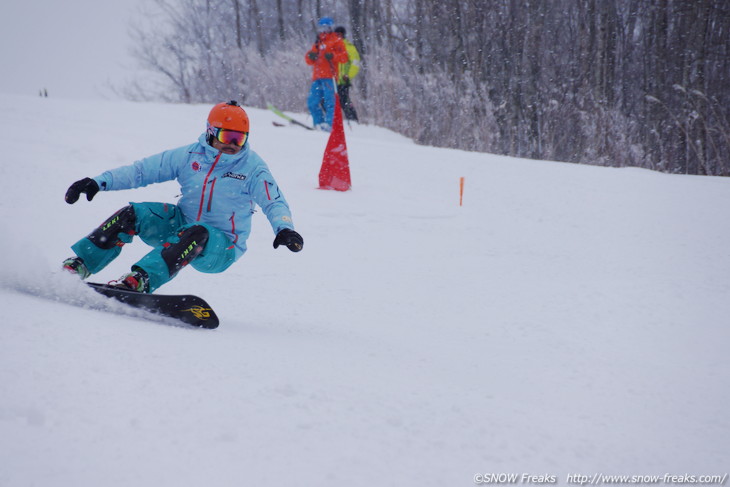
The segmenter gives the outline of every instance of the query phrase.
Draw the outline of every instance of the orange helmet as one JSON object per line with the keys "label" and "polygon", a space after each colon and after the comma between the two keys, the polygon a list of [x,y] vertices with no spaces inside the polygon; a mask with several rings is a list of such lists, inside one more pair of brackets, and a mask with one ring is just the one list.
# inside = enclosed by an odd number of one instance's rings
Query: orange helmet
{"label": "orange helmet", "polygon": [[244,109],[234,100],[226,103],[220,103],[214,106],[211,110],[208,117],[208,128],[223,129],[247,133],[249,132],[249,119]]}

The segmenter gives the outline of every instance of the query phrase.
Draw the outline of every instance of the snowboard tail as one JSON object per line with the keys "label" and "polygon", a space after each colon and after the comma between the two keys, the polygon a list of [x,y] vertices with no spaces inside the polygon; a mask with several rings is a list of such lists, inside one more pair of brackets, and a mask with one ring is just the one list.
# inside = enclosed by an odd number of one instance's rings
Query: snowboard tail
{"label": "snowboard tail", "polygon": [[161,295],[145,293],[122,289],[105,284],[95,283],[86,283],[93,289],[103,295],[114,299],[130,306],[175,319],[188,324],[208,329],[218,328],[219,320],[215,312],[205,300],[197,296],[191,295]]}

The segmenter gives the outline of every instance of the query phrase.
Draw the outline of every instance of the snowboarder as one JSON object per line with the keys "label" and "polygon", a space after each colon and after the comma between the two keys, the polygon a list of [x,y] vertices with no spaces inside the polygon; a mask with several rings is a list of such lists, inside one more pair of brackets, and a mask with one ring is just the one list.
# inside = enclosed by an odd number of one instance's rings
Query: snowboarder
{"label": "snowboarder", "polygon": [[339,64],[347,62],[348,58],[346,48],[339,35],[333,32],[334,20],[329,17],[322,17],[318,22],[318,35],[315,43],[305,56],[305,62],[313,68],[312,82],[307,101],[308,107],[313,119],[313,125],[322,131],[331,132],[335,105],[335,87]]}
{"label": "snowboarder", "polygon": [[351,86],[351,80],[359,73],[360,67],[360,55],[355,45],[346,39],[346,29],[342,26],[338,26],[334,30],[341,38],[345,46],[348,56],[348,61],[339,65],[337,84],[337,91],[345,118],[350,121],[359,121],[356,111],[350,97],[349,93]]}
{"label": "snowboarder", "polygon": [[132,241],[135,235],[154,248],[117,281],[117,286],[141,292],[152,292],[175,277],[182,268],[189,264],[198,271],[209,273],[223,272],[245,252],[255,205],[261,206],[275,233],[274,248],[284,245],[295,253],[303,249],[303,238],[295,231],[288,204],[264,161],[251,149],[248,142],[249,120],[245,110],[235,101],[215,105],[209,113],[206,130],[195,143],[141,159],[133,164],[107,171],[93,178],[84,178],[72,184],[65,195],[66,202],[73,205],[83,192],[89,202],[100,191],[125,190],[176,179],[181,187],[182,196],[177,204],[161,203],[131,203],[118,211],[97,228],[72,246],[75,256],[63,261],[63,267],[83,279],[100,271],[120,254],[123,245]]}

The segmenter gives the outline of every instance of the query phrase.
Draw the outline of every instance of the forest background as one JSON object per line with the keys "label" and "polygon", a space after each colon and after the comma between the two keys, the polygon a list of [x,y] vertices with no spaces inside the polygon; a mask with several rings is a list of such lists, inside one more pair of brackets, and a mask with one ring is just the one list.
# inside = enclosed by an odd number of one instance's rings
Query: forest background
{"label": "forest background", "polygon": [[345,28],[362,56],[362,72],[353,82],[353,99],[362,121],[387,127],[422,144],[521,157],[612,166],[635,166],[672,173],[730,176],[730,3],[725,0],[308,0],[154,0],[133,28],[136,41],[135,58],[154,75],[154,81],[125,86],[124,94],[132,99],[192,103],[212,103],[234,98],[246,106],[265,107],[268,101],[287,111],[305,112],[311,72],[303,57],[315,40],[317,18],[327,15]]}

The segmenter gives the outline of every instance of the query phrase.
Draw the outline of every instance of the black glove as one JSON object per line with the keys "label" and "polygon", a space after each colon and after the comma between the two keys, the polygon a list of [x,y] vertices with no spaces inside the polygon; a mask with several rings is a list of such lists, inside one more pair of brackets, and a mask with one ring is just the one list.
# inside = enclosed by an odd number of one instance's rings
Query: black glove
{"label": "black glove", "polygon": [[317,59],[318,57],[318,53],[313,51],[309,51],[307,55],[308,55],[309,59],[313,60],[313,61]]}
{"label": "black glove", "polygon": [[88,201],[91,201],[100,188],[96,181],[90,178],[84,178],[84,179],[77,181],[70,186],[65,195],[65,201],[70,204],[74,203],[78,200],[81,193],[85,193]]}
{"label": "black glove", "polygon": [[328,52],[329,53],[325,53],[325,58],[328,60],[332,60],[333,58],[333,54]]}
{"label": "black glove", "polygon": [[303,238],[296,231],[286,228],[285,228],[278,232],[272,246],[276,249],[280,245],[284,245],[288,247],[290,251],[294,252],[298,252],[302,250],[303,246]]}

